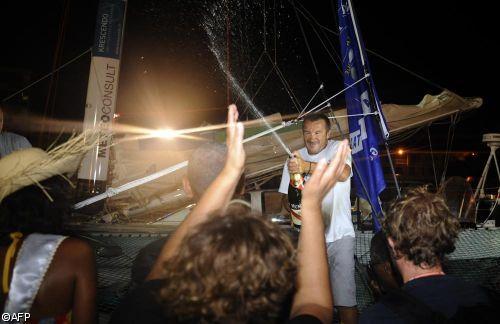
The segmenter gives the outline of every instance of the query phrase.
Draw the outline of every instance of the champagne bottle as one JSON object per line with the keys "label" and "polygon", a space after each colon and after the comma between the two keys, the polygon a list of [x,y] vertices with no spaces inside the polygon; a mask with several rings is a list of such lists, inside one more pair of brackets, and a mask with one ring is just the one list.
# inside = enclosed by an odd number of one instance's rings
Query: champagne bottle
{"label": "champagne bottle", "polygon": [[288,198],[291,214],[291,225],[295,230],[300,231],[301,225],[301,193],[303,189],[304,185],[304,178],[302,174],[298,173],[290,173],[290,182],[288,190]]}

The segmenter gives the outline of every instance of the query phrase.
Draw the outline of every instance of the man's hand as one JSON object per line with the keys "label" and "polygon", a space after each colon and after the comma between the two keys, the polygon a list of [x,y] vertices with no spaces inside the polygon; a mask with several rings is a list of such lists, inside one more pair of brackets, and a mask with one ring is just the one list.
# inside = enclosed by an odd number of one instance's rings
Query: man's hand
{"label": "man's hand", "polygon": [[310,163],[303,160],[299,152],[294,150],[293,155],[294,157],[289,159],[288,162],[287,166],[288,166],[289,173],[299,173],[301,174],[307,171],[306,166]]}
{"label": "man's hand", "polygon": [[237,107],[233,104],[228,107],[227,124],[228,124],[226,132],[226,143],[228,152],[225,166],[223,171],[239,176],[243,173],[245,161],[245,153],[242,140],[243,140],[244,128],[241,122],[237,122],[239,113],[238,115]]}
{"label": "man's hand", "polygon": [[341,177],[344,170],[346,157],[350,152],[347,140],[343,140],[339,147],[335,156],[328,166],[327,162],[323,159],[318,163],[311,177],[305,186],[302,192],[302,202],[303,204],[308,202],[316,204],[320,206],[322,200],[327,193]]}

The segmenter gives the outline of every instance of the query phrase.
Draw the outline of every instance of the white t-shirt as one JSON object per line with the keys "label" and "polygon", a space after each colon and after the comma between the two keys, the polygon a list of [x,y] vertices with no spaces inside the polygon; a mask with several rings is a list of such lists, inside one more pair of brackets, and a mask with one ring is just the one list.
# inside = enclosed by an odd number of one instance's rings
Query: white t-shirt
{"label": "white t-shirt", "polygon": [[[333,188],[326,195],[322,202],[322,211],[324,219],[327,220],[326,225],[325,237],[327,243],[335,241],[345,236],[355,236],[351,214],[350,191],[350,178],[343,182],[337,182]],[[315,155],[310,155],[305,147],[299,150],[300,155],[304,161],[313,162],[318,162],[324,158],[329,162],[336,154],[340,141],[329,140],[327,146],[322,151]],[[279,192],[287,195],[290,179],[288,168],[288,159],[284,166]],[[346,164],[351,167],[352,157],[349,155],[346,159]],[[305,178],[307,184],[308,177]]]}

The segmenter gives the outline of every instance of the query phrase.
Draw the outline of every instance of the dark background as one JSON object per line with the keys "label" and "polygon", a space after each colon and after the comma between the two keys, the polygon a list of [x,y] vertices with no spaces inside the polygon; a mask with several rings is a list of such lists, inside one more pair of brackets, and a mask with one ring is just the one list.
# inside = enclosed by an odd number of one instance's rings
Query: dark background
{"label": "dark background", "polygon": [[[232,1],[228,3],[209,1],[190,1],[130,0],[128,4],[117,107],[120,123],[139,125],[151,128],[162,127],[181,128],[198,126],[205,122],[214,123],[224,121],[226,102],[236,100],[237,96],[227,88],[226,78],[209,49],[209,43],[201,23],[207,17],[221,24],[216,44],[225,52],[229,49],[230,59],[224,57],[232,72],[241,84],[245,83],[264,48],[264,37],[268,54],[275,59],[302,107],[322,82],[326,85],[324,95],[330,96],[342,88],[342,78],[334,62],[329,58],[308,21],[299,14],[319,73],[315,74],[291,1]],[[494,88],[499,72],[497,55],[493,48],[498,44],[493,5],[487,2],[425,1],[353,1],[366,47],[443,87],[451,90],[462,96],[483,97],[484,103],[480,109],[463,115],[455,130],[452,150],[478,153],[451,160],[449,174],[479,175],[490,150],[481,142],[482,134],[489,132],[500,132],[498,117],[498,97]],[[0,55],[0,97],[4,98],[79,55],[93,45],[97,0],[18,1],[14,2],[3,1],[0,5],[0,32],[2,44]],[[18,113],[79,121],[83,119],[84,107],[90,60],[90,54],[85,54],[73,63],[4,103],[10,115]],[[426,93],[437,94],[440,88],[416,78],[374,56],[368,55],[380,99],[384,103],[417,104]],[[247,86],[248,95],[255,96],[254,104],[266,114],[296,112],[288,94],[277,75],[269,72],[271,64],[259,64]],[[325,27],[336,30],[336,18],[331,1],[296,1],[296,6],[307,10]],[[423,129],[406,141],[393,146],[424,152],[429,149],[427,131]],[[445,150],[449,125],[438,123],[430,127],[434,151]],[[35,145],[46,146],[50,137],[31,132],[26,134]],[[336,50],[340,51],[337,37],[323,30]],[[334,100],[334,106],[342,106],[343,98]],[[215,4],[221,7],[212,14],[209,9]],[[247,110],[242,118],[255,118]],[[22,126],[14,130],[23,134]],[[246,106],[239,101],[242,112]]]}

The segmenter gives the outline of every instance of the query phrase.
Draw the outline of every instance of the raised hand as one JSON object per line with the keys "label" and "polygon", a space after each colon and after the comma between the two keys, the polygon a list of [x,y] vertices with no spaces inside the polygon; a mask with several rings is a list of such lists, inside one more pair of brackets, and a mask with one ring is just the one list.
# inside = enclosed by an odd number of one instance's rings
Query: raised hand
{"label": "raised hand", "polygon": [[242,142],[244,133],[244,128],[241,122],[237,122],[239,114],[236,106],[233,104],[228,107],[227,123],[226,138],[226,143],[228,151],[225,168],[229,172],[235,172],[239,176],[243,173],[245,161],[245,153]]}
{"label": "raised hand", "polygon": [[177,252],[182,240],[187,234],[190,229],[206,220],[211,215],[226,208],[233,195],[244,168],[245,160],[245,153],[242,142],[244,131],[243,125],[237,122],[238,118],[238,112],[235,105],[228,106],[228,124],[226,132],[227,156],[224,168],[203,194],[196,206],[172,235],[165,245],[152,270],[147,278],[150,279],[157,279],[162,277],[164,262]]}
{"label": "raised hand", "polygon": [[319,205],[324,197],[340,178],[344,170],[346,158],[350,152],[347,140],[343,140],[339,146],[335,156],[328,166],[326,160],[321,160],[317,165],[311,177],[305,186],[302,192],[303,205],[305,201],[317,203]]}

